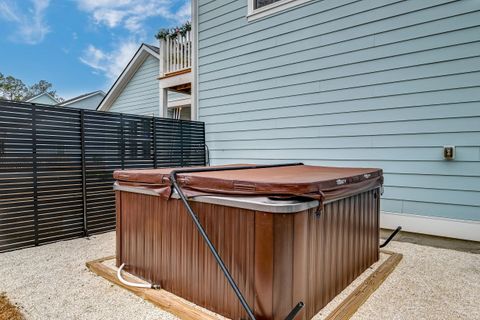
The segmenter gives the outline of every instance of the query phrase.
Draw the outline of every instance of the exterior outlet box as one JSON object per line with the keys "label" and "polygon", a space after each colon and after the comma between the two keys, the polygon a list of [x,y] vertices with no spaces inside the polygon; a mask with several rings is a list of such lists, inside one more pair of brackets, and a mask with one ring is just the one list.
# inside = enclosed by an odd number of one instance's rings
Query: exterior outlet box
{"label": "exterior outlet box", "polygon": [[443,149],[443,155],[445,160],[451,160],[455,159],[455,146],[444,146]]}

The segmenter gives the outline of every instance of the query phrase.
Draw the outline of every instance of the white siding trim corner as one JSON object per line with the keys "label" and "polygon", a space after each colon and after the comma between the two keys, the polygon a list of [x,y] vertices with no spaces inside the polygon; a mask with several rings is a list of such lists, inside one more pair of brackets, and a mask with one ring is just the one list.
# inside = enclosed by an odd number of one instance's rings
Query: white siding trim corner
{"label": "white siding trim corner", "polygon": [[192,37],[192,79],[191,86],[192,84],[191,94],[191,103],[192,101],[190,112],[191,112],[190,116],[191,120],[198,120],[198,109],[199,105],[198,96],[198,77],[199,73],[198,68],[199,64],[198,63],[198,36],[199,32],[198,23],[198,0],[191,0],[192,24],[192,30],[193,28]]}
{"label": "white siding trim corner", "polygon": [[409,232],[425,234],[474,241],[480,241],[480,221],[451,219],[438,217],[421,216],[412,214],[403,214],[381,211],[380,222],[381,228],[390,229],[394,229],[398,226],[402,226],[402,230]]}

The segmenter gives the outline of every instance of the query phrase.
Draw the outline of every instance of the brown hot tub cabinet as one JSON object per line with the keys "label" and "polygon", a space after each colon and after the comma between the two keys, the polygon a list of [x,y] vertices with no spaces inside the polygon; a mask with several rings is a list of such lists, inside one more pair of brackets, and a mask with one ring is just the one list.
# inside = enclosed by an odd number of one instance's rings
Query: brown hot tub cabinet
{"label": "brown hot tub cabinet", "polygon": [[[214,172],[178,173],[177,179],[183,193],[190,198],[190,204],[257,319],[284,319],[301,300],[305,304],[296,319],[310,319],[351,282],[379,258],[379,202],[383,171],[377,169],[320,167],[297,165],[293,166]],[[177,194],[173,193],[170,180],[170,169],[116,171],[114,175],[116,179],[117,227],[117,266],[125,262],[128,271],[196,304],[233,319],[248,319],[246,313]]]}

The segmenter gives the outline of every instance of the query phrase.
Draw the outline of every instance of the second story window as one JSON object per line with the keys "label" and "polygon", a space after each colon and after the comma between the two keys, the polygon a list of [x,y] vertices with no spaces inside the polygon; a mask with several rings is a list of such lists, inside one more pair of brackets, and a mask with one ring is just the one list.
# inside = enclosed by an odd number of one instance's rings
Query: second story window
{"label": "second story window", "polygon": [[248,6],[247,17],[248,21],[250,21],[265,17],[269,15],[277,13],[285,10],[308,2],[313,0],[248,0]]}

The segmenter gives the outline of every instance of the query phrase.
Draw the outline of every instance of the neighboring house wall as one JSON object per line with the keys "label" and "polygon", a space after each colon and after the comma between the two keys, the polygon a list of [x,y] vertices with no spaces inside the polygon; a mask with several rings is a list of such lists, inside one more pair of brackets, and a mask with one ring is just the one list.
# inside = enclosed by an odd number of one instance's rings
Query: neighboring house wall
{"label": "neighboring house wall", "polygon": [[[199,120],[206,122],[206,140],[210,150],[212,164],[235,163],[263,163],[303,161],[308,164],[342,166],[379,167],[385,171],[385,191],[382,201],[382,209],[391,212],[480,221],[480,1],[310,1],[284,12],[254,21],[247,22],[247,0],[226,0],[216,1],[198,0],[199,21]],[[442,145],[457,145],[457,158],[452,161],[443,160]]]}
{"label": "neighboring house wall", "polygon": [[142,115],[154,115],[158,116],[159,112],[159,82],[158,78],[159,60],[152,56],[148,56],[140,67],[133,76],[125,87],[122,92],[114,102],[108,111]]}
{"label": "neighboring house wall", "polygon": [[36,97],[33,99],[28,100],[28,102],[33,103],[44,104],[51,105],[55,105],[59,102],[51,98],[47,95],[41,95],[37,97]]}
{"label": "neighboring house wall", "polygon": [[79,108],[83,109],[96,110],[98,106],[102,100],[104,96],[104,94],[97,94],[92,96],[72,103],[65,105],[67,107]]}

